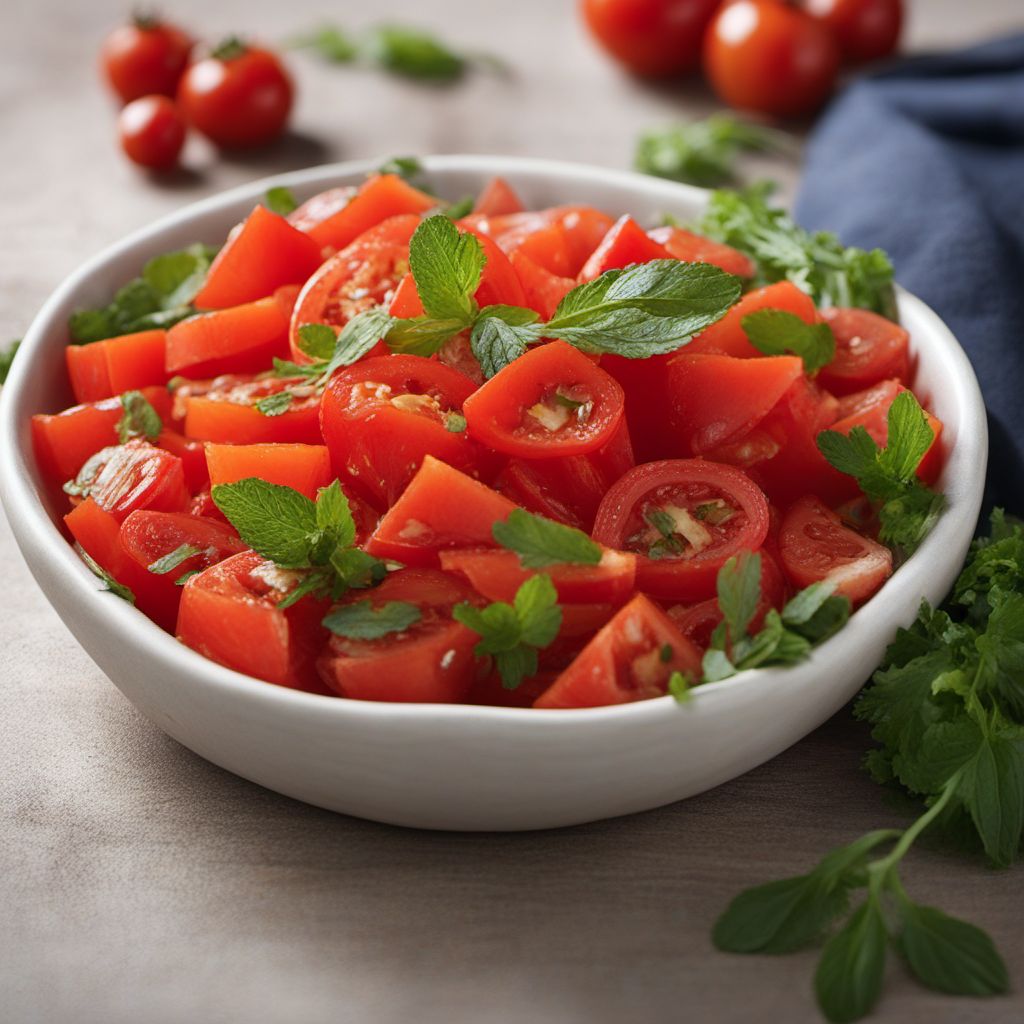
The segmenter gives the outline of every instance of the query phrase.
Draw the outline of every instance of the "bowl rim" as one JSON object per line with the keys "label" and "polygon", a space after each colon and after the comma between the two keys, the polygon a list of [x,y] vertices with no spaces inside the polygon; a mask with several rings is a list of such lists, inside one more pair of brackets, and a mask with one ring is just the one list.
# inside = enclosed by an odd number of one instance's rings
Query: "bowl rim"
{"label": "bowl rim", "polygon": [[[417,717],[426,721],[480,720],[498,727],[530,721],[537,729],[655,718],[678,712],[679,705],[670,695],[618,705],[573,709],[508,708],[488,705],[378,702],[322,695],[271,684],[221,665],[188,648],[125,601],[111,597],[51,519],[33,477],[26,384],[33,364],[49,343],[57,314],[77,292],[109,264],[158,240],[167,231],[220,212],[241,200],[258,200],[271,185],[314,190],[379,168],[380,159],[342,162],[271,175],[187,204],[105,247],[65,278],[46,300],[30,324],[0,401],[0,495],[19,546],[34,575],[34,558],[59,577],[95,621],[108,623],[110,636],[144,651],[154,671],[188,672],[196,682],[274,710],[356,717],[366,722]],[[961,414],[957,440],[949,453],[943,474],[949,507],[915,554],[896,570],[877,595],[863,605],[840,632],[814,649],[802,663],[810,687],[844,645],[856,646],[858,634],[885,627],[885,595],[911,597],[926,566],[958,547],[966,530],[973,532],[981,502],[988,448],[984,401],[970,361],[948,327],[924,302],[898,287],[898,300],[938,341],[953,372],[942,382]],[[654,201],[705,203],[707,191],[628,171],[529,157],[449,155],[419,157],[425,174],[466,173],[584,182],[644,192]],[[689,705],[698,708],[732,696],[737,691],[765,685],[766,677],[799,667],[749,669],[714,684],[695,688]]]}

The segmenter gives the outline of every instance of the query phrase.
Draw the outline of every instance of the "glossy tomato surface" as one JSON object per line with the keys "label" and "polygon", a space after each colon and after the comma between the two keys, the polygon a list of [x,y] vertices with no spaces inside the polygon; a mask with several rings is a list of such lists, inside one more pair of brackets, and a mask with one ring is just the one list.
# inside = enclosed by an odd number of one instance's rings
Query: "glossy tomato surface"
{"label": "glossy tomato surface", "polygon": [[834,36],[845,60],[855,64],[888,56],[897,49],[903,22],[903,0],[804,0],[804,6],[811,15],[822,22]]}
{"label": "glossy tomato surface", "polygon": [[822,311],[822,317],[832,330],[836,346],[835,355],[832,361],[819,372],[818,380],[836,395],[844,395],[859,391],[884,380],[894,378],[905,381],[909,374],[909,334],[901,326],[869,310],[849,308],[830,308]]}
{"label": "glossy tomato surface", "polygon": [[103,42],[101,53],[102,70],[110,87],[125,104],[151,94],[174,96],[180,79],[187,65],[194,42],[189,35],[172,24],[152,17],[138,16],[131,23],[115,28]]}
{"label": "glossy tomato surface", "polygon": [[132,161],[140,166],[156,170],[166,170],[176,165],[185,141],[185,122],[176,105],[167,97],[160,95],[146,95],[132,101],[125,106],[119,114],[117,124],[120,144],[123,151]]}

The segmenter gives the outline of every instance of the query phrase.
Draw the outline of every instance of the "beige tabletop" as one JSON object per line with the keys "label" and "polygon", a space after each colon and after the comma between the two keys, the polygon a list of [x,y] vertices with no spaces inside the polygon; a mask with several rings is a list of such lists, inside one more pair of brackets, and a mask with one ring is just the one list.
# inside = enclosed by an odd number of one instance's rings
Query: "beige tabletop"
{"label": "beige tabletop", "polygon": [[[314,810],[228,775],[171,741],[134,711],[84,654],[38,592],[0,520],[0,1019],[7,1024],[170,1024],[174,1022],[452,1024],[816,1021],[809,985],[814,956],[735,958],[714,953],[707,936],[715,915],[741,886],[804,870],[827,849],[872,828],[906,822],[905,812],[858,770],[867,737],[845,712],[765,767],[701,797],[643,815],[550,833],[503,835],[419,834]],[[375,0],[371,15],[432,25],[460,44],[501,54],[512,65],[509,78],[474,77],[451,89],[425,89],[364,71],[325,67],[301,54],[291,60],[301,88],[291,143],[270,155],[219,162],[199,143],[189,144],[190,171],[157,186],[124,162],[113,145],[113,112],[94,75],[97,40],[129,5],[111,0],[5,0],[0,11],[0,341],[19,336],[48,292],[81,261],[129,230],[200,196],[278,170],[351,157],[426,152],[532,154],[626,167],[636,132],[646,125],[715,108],[700,88],[645,88],[616,73],[583,38],[569,0],[520,0],[509,5],[468,0]],[[912,895],[985,926],[1005,953],[1019,989],[1024,986],[1024,873],[998,873],[935,846],[913,852],[906,878]],[[366,5],[182,0],[161,5],[187,25],[216,37],[235,29],[278,40],[330,16],[357,27],[367,24]],[[1024,24],[1021,0],[915,0],[910,35],[913,48],[964,43]],[[997,1001],[949,1000],[922,991],[893,968],[878,1021],[1021,1022],[1021,994]],[[766,169],[791,186],[796,169],[778,164]]]}

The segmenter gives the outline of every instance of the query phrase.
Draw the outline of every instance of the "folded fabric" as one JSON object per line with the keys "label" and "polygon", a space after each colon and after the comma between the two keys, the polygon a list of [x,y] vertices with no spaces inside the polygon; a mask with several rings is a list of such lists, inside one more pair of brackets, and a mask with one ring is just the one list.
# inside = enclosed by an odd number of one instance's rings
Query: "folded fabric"
{"label": "folded fabric", "polygon": [[809,142],[805,173],[796,206],[796,217],[806,228],[835,230],[845,244],[884,248],[894,261],[897,281],[933,307],[952,329],[972,360],[988,406],[991,433],[989,479],[990,499],[1024,516],[1024,38],[1023,34],[952,54],[907,60],[852,85],[827,110]]}

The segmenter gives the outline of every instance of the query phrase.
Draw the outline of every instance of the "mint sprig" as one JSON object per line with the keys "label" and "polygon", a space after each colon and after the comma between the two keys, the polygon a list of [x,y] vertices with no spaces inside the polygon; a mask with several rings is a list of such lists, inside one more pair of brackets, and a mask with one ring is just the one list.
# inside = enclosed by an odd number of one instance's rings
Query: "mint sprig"
{"label": "mint sprig", "polygon": [[742,317],[741,325],[751,344],[765,355],[773,356],[790,353],[802,358],[806,374],[812,374],[831,363],[835,355],[835,338],[828,323],[809,324],[793,313],[775,309],[762,309]]}

